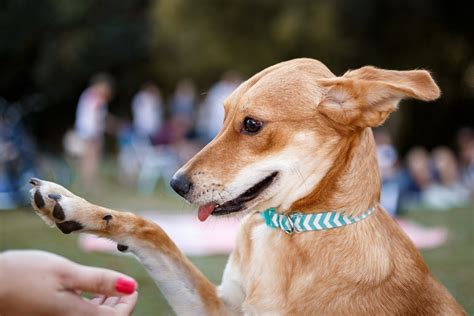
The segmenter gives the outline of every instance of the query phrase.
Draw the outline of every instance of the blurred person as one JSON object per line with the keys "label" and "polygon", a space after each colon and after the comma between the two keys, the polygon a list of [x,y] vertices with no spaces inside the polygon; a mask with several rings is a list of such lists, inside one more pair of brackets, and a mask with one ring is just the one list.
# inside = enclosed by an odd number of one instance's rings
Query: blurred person
{"label": "blurred person", "polygon": [[374,131],[374,136],[376,144],[376,152],[382,180],[381,193],[381,203],[386,210],[393,216],[395,216],[398,210],[400,191],[399,174],[400,172],[398,164],[398,154],[396,149],[393,145],[390,134],[384,128],[380,128]]}
{"label": "blurred person", "polygon": [[465,206],[467,204],[469,196],[469,191],[462,185],[456,158],[453,152],[448,147],[436,147],[432,153],[432,160],[437,175],[438,181],[429,185],[423,193],[423,203],[431,208],[440,210],[455,207]]}
{"label": "blurred person", "polygon": [[113,80],[110,75],[103,73],[99,73],[91,78],[90,85],[80,96],[76,113],[75,134],[81,141],[80,166],[80,174],[82,185],[86,188],[90,189],[96,182],[97,169],[100,161],[103,144],[103,140],[106,123],[107,111],[108,103],[111,99],[113,95]]}
{"label": "blurred person", "polygon": [[148,141],[158,133],[163,124],[163,105],[160,90],[153,82],[146,82],[138,93],[134,97],[132,101],[133,123],[134,130],[137,136]]}
{"label": "blurred person", "polygon": [[474,199],[474,128],[466,127],[459,130],[457,134],[457,145],[459,153],[460,166],[461,180],[462,182],[470,192],[471,199]]}
{"label": "blurred person", "polygon": [[423,198],[422,196],[424,191],[433,183],[434,179],[433,171],[431,167],[429,153],[424,147],[414,147],[406,154],[406,163],[408,175],[408,182],[405,188],[402,202],[404,208],[407,208],[419,206],[422,202]]}
{"label": "blurred person", "polygon": [[198,114],[197,123],[197,128],[199,136],[203,143],[207,144],[209,142],[217,135],[223,125],[224,115],[224,109],[223,104],[225,99],[235,90],[242,80],[241,79],[240,75],[233,71],[229,71],[224,74],[221,80],[211,87],[205,100],[202,104]]}
{"label": "blurred person", "polygon": [[[410,192],[410,177],[408,173],[399,166],[397,150],[393,144],[390,134],[384,128],[379,128],[374,131],[374,136],[376,144],[376,150],[382,181],[380,202],[386,211],[391,215],[419,249],[426,249],[438,247],[447,242],[448,232],[445,228],[439,227],[425,227],[412,220],[403,217],[401,205],[404,198],[407,199],[407,192]],[[418,154],[416,151],[410,155],[415,155],[415,161],[410,161],[415,164],[415,170],[420,169],[417,155],[423,156],[421,150]]]}
{"label": "blurred person", "polygon": [[432,152],[432,157],[435,168],[436,169],[440,184],[447,187],[451,185],[459,182],[459,169],[455,155],[453,151],[447,147],[436,147]]}
{"label": "blurred person", "polygon": [[171,116],[166,122],[158,135],[152,140],[156,147],[160,147],[160,150],[166,149],[174,158],[178,164],[182,163],[199,151],[200,147],[196,143],[191,141],[187,138],[189,130],[187,125],[188,121],[186,117],[180,116]]}
{"label": "blurred person", "polygon": [[201,148],[200,143],[189,140],[189,129],[187,125],[189,121],[188,121],[186,117],[178,116],[176,117],[172,117],[169,121],[172,132],[172,140],[170,144],[177,157],[179,162],[178,164],[184,163],[197,153]]}
{"label": "blurred person", "polygon": [[189,134],[193,126],[193,122],[195,117],[196,95],[195,88],[193,82],[186,79],[179,82],[173,95],[170,102],[171,108],[171,116],[174,118],[178,118],[184,126],[186,130],[187,134]]}
{"label": "blurred person", "polygon": [[201,149],[201,144],[196,141],[196,132],[194,128],[196,116],[196,94],[195,87],[192,81],[187,79],[179,81],[171,101],[171,115],[170,124],[171,124],[174,136],[174,141],[172,142],[172,146],[177,156],[181,162],[187,161]]}
{"label": "blurred person", "polygon": [[392,139],[389,133],[384,129],[380,128],[375,130],[374,131],[374,138],[376,143],[377,151],[377,156],[381,173],[383,179],[387,178],[391,178],[399,169],[397,164],[398,158],[398,154],[396,148],[394,147]]}
{"label": "blurred person", "polygon": [[23,121],[25,112],[20,109],[18,104],[9,104],[4,100],[0,98],[0,209],[9,209],[14,208],[18,205],[26,204],[29,199],[23,187],[27,179],[37,172],[37,165],[36,156],[37,158],[36,145],[31,136],[24,127]]}
{"label": "blurred person", "polygon": [[129,186],[135,185],[136,177],[139,171],[140,163],[139,155],[143,154],[137,151],[136,146],[141,144],[136,144],[137,139],[135,134],[133,128],[132,124],[124,124],[117,134],[117,143],[119,146],[119,150],[117,158],[118,163],[119,167],[119,175],[118,180],[123,184]]}
{"label": "blurred person", "polygon": [[122,124],[120,129],[118,130],[117,137],[119,148],[118,160],[120,176],[120,181],[127,185],[134,185],[140,171],[143,160],[149,153],[153,152],[153,140],[160,131],[163,126],[163,105],[160,91],[156,84],[150,81],[143,83],[140,90],[134,95],[131,105],[133,119],[132,124]]}
{"label": "blurred person", "polygon": [[[12,315],[46,315],[51,316],[58,315],[131,315],[137,302],[136,281],[127,276],[111,270],[80,265],[57,255],[41,251],[29,250],[14,250],[0,253],[0,314],[5,316]],[[81,295],[83,291],[97,295],[90,300],[85,298]]]}

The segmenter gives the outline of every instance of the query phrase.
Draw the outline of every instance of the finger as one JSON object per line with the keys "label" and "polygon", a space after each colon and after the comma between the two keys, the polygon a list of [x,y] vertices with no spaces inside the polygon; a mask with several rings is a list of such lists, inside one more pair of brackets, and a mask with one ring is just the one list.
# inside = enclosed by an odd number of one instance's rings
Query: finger
{"label": "finger", "polygon": [[103,304],[104,300],[105,302],[106,296],[100,295],[96,295],[98,296],[95,296],[89,301],[95,305],[99,305]]}
{"label": "finger", "polygon": [[133,304],[137,302],[138,294],[138,293],[136,290],[135,292],[129,295],[124,296],[120,297],[118,304],[129,304],[127,305]]}
{"label": "finger", "polygon": [[[55,300],[56,308],[61,311],[57,313],[51,313],[51,315],[72,315],[70,314],[79,315],[98,315],[99,310],[101,305],[97,305],[93,300],[89,300],[75,294],[75,293],[67,291],[63,291],[58,295],[60,295],[59,299]],[[113,315],[110,312],[109,315]]]}
{"label": "finger", "polygon": [[137,287],[136,281],[122,274],[111,270],[99,268],[83,266],[81,265],[75,265],[74,268],[68,269],[68,272],[63,284],[66,289],[73,290],[81,290],[93,293],[109,296],[120,296],[133,293]]}
{"label": "finger", "polygon": [[109,297],[104,301],[102,305],[110,306],[114,306],[119,302],[120,298],[121,297],[114,296],[110,296],[112,297]]}
{"label": "finger", "polygon": [[120,297],[120,298],[119,302],[115,305],[114,309],[116,310],[117,314],[118,315],[123,316],[127,316],[131,315],[135,307],[137,302],[138,294],[139,293],[135,292],[133,294]]}

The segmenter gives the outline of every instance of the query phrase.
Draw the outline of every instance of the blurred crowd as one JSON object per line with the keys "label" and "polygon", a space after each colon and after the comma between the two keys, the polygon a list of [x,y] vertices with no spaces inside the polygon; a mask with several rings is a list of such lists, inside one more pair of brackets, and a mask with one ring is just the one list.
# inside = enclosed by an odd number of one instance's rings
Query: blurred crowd
{"label": "blurred crowd", "polygon": [[[228,72],[204,94],[197,95],[193,81],[185,79],[179,82],[170,98],[164,99],[159,87],[154,82],[145,82],[130,101],[131,121],[109,113],[108,105],[114,94],[114,79],[108,74],[100,73],[92,77],[89,85],[78,98],[74,127],[64,135],[64,147],[67,161],[72,161],[78,176],[79,183],[83,190],[95,190],[99,184],[98,175],[104,148],[104,134],[109,134],[117,140],[119,174],[118,179],[127,185],[136,187],[142,194],[152,194],[161,179],[167,183],[176,170],[216,136],[222,125],[224,116],[223,101],[242,81],[236,72]],[[455,151],[447,147],[438,147],[429,152],[423,147],[414,147],[406,155],[404,159],[400,158],[388,132],[382,128],[375,130],[378,158],[383,182],[381,200],[383,205],[394,216],[401,214],[403,210],[413,208],[445,209],[467,205],[474,198],[474,129],[467,127],[457,132]],[[33,174],[41,174],[35,144],[25,131],[18,108],[0,101],[0,208],[12,208],[25,202],[25,180]]]}
{"label": "blurred crowd", "polygon": [[24,126],[24,119],[34,110],[28,107],[21,108],[16,104],[10,104],[5,100],[0,97],[0,210],[14,208],[18,205],[26,204],[28,200],[24,193],[23,187],[29,178],[34,175],[37,168],[35,159],[37,151],[36,145],[33,139]]}
{"label": "blurred crowd", "polygon": [[165,101],[158,86],[152,82],[145,82],[133,97],[130,103],[132,118],[130,122],[109,114],[107,107],[113,94],[114,84],[113,79],[106,74],[99,74],[93,77],[89,86],[80,96],[77,108],[75,128],[67,133],[64,144],[69,157],[77,157],[80,180],[82,187],[92,190],[97,183],[97,173],[103,146],[104,133],[108,132],[118,139],[118,162],[120,173],[120,180],[127,184],[136,185],[141,193],[153,193],[159,180],[163,179],[167,183],[179,166],[188,160],[206,144],[216,136],[222,125],[224,117],[223,101],[241,82],[240,76],[233,72],[227,72],[210,89],[203,97],[197,95],[193,82],[186,79],[178,83],[173,94]]}
{"label": "blurred crowd", "polygon": [[458,131],[456,139],[457,153],[445,146],[436,147],[430,152],[422,147],[411,148],[406,155],[404,160],[400,159],[389,133],[381,128],[375,131],[374,135],[377,146],[377,152],[382,181],[381,204],[393,215],[398,215],[407,209],[418,208],[423,208],[439,210],[466,206],[474,198],[474,130],[468,126]]}

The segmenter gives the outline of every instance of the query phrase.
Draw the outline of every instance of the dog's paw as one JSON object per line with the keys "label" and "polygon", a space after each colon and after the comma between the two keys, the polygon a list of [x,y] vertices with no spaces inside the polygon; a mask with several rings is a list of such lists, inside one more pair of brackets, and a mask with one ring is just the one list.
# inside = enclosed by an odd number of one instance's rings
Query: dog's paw
{"label": "dog's paw", "polygon": [[36,213],[51,227],[56,226],[64,233],[68,234],[75,231],[84,231],[95,228],[90,225],[87,214],[83,214],[91,206],[87,201],[75,195],[63,187],[55,183],[33,178],[29,182],[34,187],[30,190],[31,196],[31,203]]}
{"label": "dog's paw", "polygon": [[30,190],[31,196],[31,203],[35,211],[46,223],[52,227],[56,226],[65,234],[69,234],[73,232],[87,232],[112,239],[118,242],[117,249],[122,252],[128,251],[127,240],[127,228],[131,229],[129,223],[129,217],[120,212],[116,212],[90,203],[84,199],[75,195],[63,187],[55,183],[33,178],[29,183],[34,187]]}

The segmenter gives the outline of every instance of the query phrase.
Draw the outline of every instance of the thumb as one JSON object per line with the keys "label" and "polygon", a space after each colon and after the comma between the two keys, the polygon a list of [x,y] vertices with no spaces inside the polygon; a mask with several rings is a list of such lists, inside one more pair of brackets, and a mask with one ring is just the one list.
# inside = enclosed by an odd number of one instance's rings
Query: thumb
{"label": "thumb", "polygon": [[135,280],[123,274],[111,270],[100,268],[76,265],[74,269],[70,269],[68,275],[63,284],[67,289],[74,290],[80,290],[92,293],[100,294],[108,296],[125,295],[131,294],[137,289],[137,284]]}

